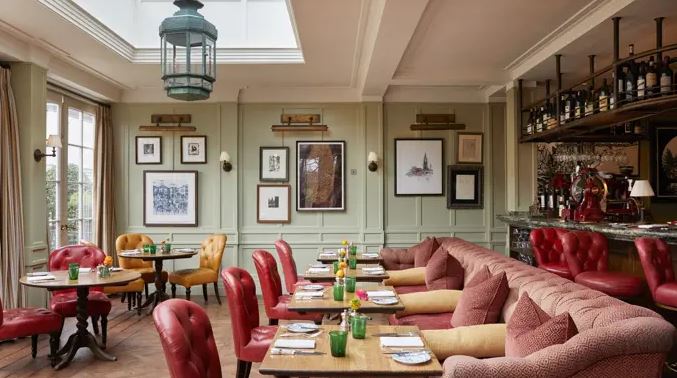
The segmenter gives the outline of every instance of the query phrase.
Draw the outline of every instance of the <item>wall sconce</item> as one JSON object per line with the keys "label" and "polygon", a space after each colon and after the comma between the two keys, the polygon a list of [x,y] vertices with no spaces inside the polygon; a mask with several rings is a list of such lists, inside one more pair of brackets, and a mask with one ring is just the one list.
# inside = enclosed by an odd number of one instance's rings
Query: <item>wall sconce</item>
{"label": "wall sconce", "polygon": [[231,160],[230,156],[226,151],[222,151],[220,156],[220,160],[222,163],[222,169],[226,172],[230,172],[232,169],[232,165],[230,161]]}
{"label": "wall sconce", "polygon": [[61,140],[58,135],[49,135],[46,141],[46,147],[52,147],[52,153],[50,154],[43,153],[39,148],[34,151],[34,158],[36,162],[40,162],[43,157],[56,157],[56,148],[62,148]]}
{"label": "wall sconce", "polygon": [[372,151],[373,152],[369,152],[367,160],[368,162],[368,167],[369,171],[374,172],[377,170],[378,166],[377,161],[378,161],[378,157],[376,153]]}

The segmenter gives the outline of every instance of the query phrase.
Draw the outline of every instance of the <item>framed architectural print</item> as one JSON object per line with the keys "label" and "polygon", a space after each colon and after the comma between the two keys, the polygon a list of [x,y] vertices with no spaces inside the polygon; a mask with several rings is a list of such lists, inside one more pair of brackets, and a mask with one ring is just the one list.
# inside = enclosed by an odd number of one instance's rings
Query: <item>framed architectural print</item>
{"label": "framed architectural print", "polygon": [[257,223],[289,223],[290,219],[291,189],[290,185],[278,184],[280,185],[268,184],[257,185]]}
{"label": "framed architectural print", "polygon": [[394,187],[396,196],[428,196],[443,195],[443,139],[395,139],[395,183]]}
{"label": "framed architectural print", "polygon": [[296,205],[297,211],[342,211],[346,209],[345,198],[345,141],[297,141],[297,198]]}
{"label": "framed architectural print", "polygon": [[144,210],[143,217],[145,226],[154,226],[195,227],[198,223],[198,179],[197,171],[144,171],[143,191]]}
{"label": "framed architectural print", "polygon": [[181,136],[181,164],[207,164],[207,136]]}
{"label": "framed architectural print", "polygon": [[651,144],[651,170],[652,184],[655,194],[651,201],[673,201],[677,200],[677,125],[661,125],[654,126],[653,136]]}
{"label": "framed architectural print", "polygon": [[159,136],[136,136],[136,164],[162,164],[162,138]]}
{"label": "framed architectural print", "polygon": [[448,168],[448,185],[447,208],[452,209],[483,209],[483,167],[478,165],[450,165]]}
{"label": "framed architectural print", "polygon": [[457,163],[482,164],[483,160],[483,133],[479,132],[457,132]]}
{"label": "framed architectural print", "polygon": [[289,177],[288,165],[289,161],[289,147],[260,147],[260,164],[259,171],[260,181],[277,182],[289,182]]}

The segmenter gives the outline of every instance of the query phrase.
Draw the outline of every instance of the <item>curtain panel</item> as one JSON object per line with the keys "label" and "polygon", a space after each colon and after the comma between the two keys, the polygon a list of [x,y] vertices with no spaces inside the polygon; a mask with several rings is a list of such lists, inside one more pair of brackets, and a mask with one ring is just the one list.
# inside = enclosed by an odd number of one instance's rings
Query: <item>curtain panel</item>
{"label": "curtain panel", "polygon": [[19,280],[24,270],[24,241],[23,204],[21,182],[18,120],[15,101],[10,82],[11,70],[0,67],[0,293],[5,307],[12,308],[24,306],[26,301],[25,292]]}
{"label": "curtain panel", "polygon": [[115,242],[116,236],[115,225],[114,192],[113,182],[114,172],[113,128],[112,121],[111,108],[106,105],[98,105],[97,110],[96,119],[94,177],[94,202],[95,232],[96,244],[109,255],[113,257],[115,265],[118,265],[115,249]]}

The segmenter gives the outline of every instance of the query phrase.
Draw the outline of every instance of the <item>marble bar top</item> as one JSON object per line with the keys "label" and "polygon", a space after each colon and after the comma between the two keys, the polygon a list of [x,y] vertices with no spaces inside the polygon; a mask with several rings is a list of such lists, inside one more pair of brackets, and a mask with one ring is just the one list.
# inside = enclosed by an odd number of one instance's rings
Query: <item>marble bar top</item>
{"label": "marble bar top", "polygon": [[498,219],[512,226],[529,228],[550,227],[556,227],[568,229],[598,232],[604,234],[607,238],[616,240],[633,241],[637,238],[643,236],[663,239],[666,243],[677,245],[677,227],[671,227],[666,224],[664,228],[641,229],[637,227],[637,224],[629,224],[625,227],[615,227],[608,223],[601,222],[597,223],[566,222],[559,218],[533,217],[524,212],[514,212],[506,215],[497,215]]}

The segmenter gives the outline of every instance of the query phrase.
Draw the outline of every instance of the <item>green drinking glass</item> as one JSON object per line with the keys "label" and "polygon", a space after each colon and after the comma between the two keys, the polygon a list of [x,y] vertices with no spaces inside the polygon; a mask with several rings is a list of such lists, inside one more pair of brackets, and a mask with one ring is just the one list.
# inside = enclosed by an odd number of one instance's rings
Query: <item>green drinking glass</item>
{"label": "green drinking glass", "polygon": [[149,253],[152,254],[156,254],[157,248],[158,247],[154,244],[150,244],[149,247]]}
{"label": "green drinking glass", "polygon": [[349,254],[353,256],[357,255],[357,246],[350,246],[349,249]]}
{"label": "green drinking glass", "polygon": [[345,280],[345,289],[347,292],[354,293],[356,288],[356,278],[354,277],[346,277]]}
{"label": "green drinking glass", "polygon": [[70,263],[68,266],[68,272],[69,280],[78,280],[79,274],[80,265],[77,263]]}
{"label": "green drinking glass", "polygon": [[345,285],[341,284],[335,284],[333,287],[333,297],[335,301],[343,301],[344,297]]}
{"label": "green drinking glass", "polygon": [[331,355],[334,357],[345,357],[346,353],[347,340],[348,332],[346,331],[329,331]]}
{"label": "green drinking glass", "polygon": [[165,243],[165,253],[170,253],[172,249],[172,247],[171,243]]}
{"label": "green drinking glass", "polygon": [[144,244],[143,247],[143,252],[146,253],[150,253],[150,244]]}
{"label": "green drinking glass", "polygon": [[349,260],[349,268],[352,269],[356,269],[357,267],[357,259],[355,257],[351,257]]}
{"label": "green drinking glass", "polygon": [[352,335],[354,339],[364,339],[366,335],[367,316],[362,315],[357,315],[351,318],[351,323]]}
{"label": "green drinking glass", "polygon": [[336,274],[339,268],[339,261],[334,261],[333,264],[333,273]]}

